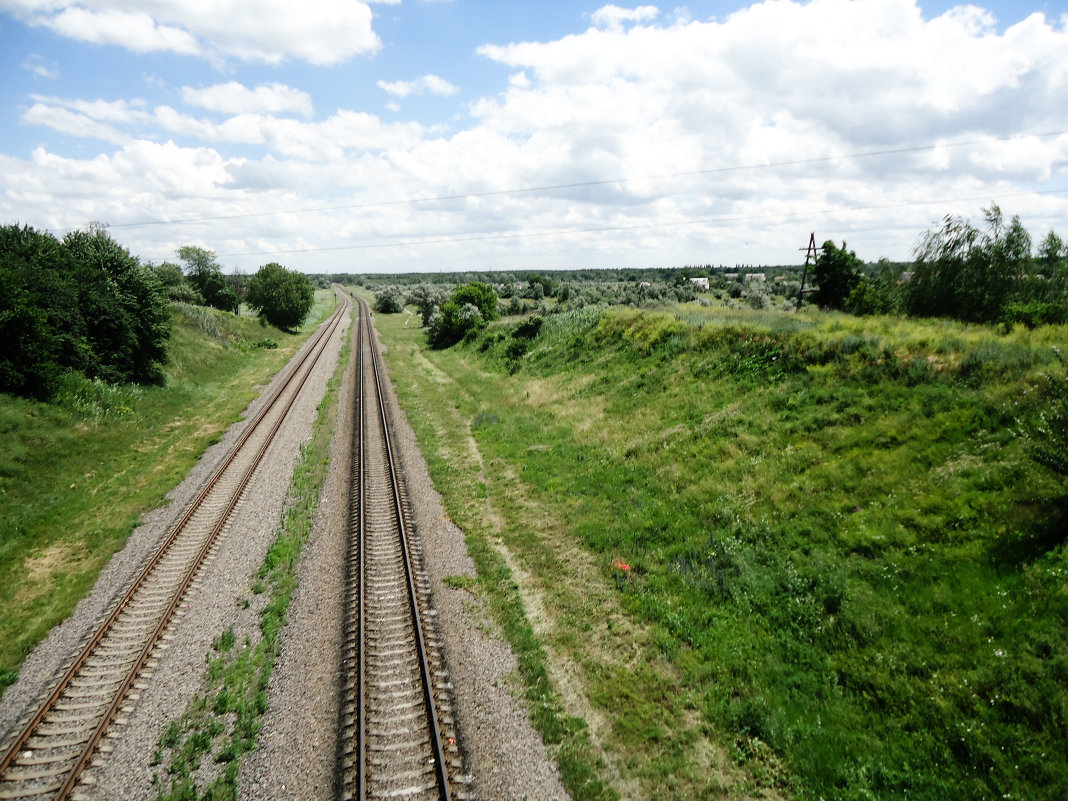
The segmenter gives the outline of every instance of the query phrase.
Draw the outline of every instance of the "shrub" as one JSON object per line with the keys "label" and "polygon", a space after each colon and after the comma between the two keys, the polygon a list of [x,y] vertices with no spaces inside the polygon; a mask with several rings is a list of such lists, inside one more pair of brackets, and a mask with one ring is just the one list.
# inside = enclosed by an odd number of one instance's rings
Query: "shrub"
{"label": "shrub", "polygon": [[493,288],[486,284],[475,282],[458,287],[454,292],[452,298],[432,313],[427,325],[427,339],[430,346],[436,349],[446,348],[482,330],[488,321],[500,318],[497,309],[498,297]]}
{"label": "shrub", "polygon": [[1034,461],[1063,477],[1068,477],[1068,374],[1061,376],[1046,375],[1045,383],[1040,392],[1040,405],[1034,418],[1024,424],[1023,431],[1028,444],[1028,452]]}
{"label": "shrub", "polygon": [[517,325],[515,331],[515,338],[530,340],[536,338],[544,322],[544,318],[538,315],[532,315]]}
{"label": "shrub", "polygon": [[403,308],[403,302],[401,290],[393,285],[382,289],[377,292],[374,297],[373,307],[375,311],[384,314],[393,314],[401,312]]}

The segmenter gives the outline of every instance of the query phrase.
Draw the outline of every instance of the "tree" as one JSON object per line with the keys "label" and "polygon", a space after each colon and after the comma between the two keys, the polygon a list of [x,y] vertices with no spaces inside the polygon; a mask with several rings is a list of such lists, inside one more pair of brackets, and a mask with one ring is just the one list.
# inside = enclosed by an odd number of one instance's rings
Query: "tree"
{"label": "tree", "polygon": [[487,322],[498,319],[500,315],[498,311],[498,297],[493,287],[485,283],[479,282],[470,282],[455,289],[451,300],[461,306],[468,303],[475,306],[479,311],[483,320]]}
{"label": "tree", "polygon": [[292,330],[299,326],[304,320],[311,308],[314,296],[314,290],[309,280],[304,274],[286,269],[280,265],[272,262],[260,268],[248,283],[246,301],[251,308],[257,311],[259,316],[276,327],[286,330]]}
{"label": "tree", "polygon": [[162,365],[167,359],[166,345],[170,332],[170,312],[165,292],[155,275],[108,235],[103,226],[68,234],[61,243],[49,234],[15,226],[0,227],[0,389],[45,400],[53,397],[63,370],[71,369],[110,382],[158,383],[163,380]]}
{"label": "tree", "polygon": [[198,246],[188,245],[178,248],[177,256],[186,264],[186,270],[190,282],[203,299],[203,303],[218,309],[235,313],[239,310],[240,298],[228,284],[217,261],[215,252]]}
{"label": "tree", "polygon": [[860,281],[860,261],[854,251],[847,251],[845,241],[840,249],[835,246],[833,242],[828,240],[824,244],[814,266],[813,276],[818,288],[813,292],[813,298],[820,307],[843,309],[850,294]]}
{"label": "tree", "polygon": [[882,258],[874,275],[861,275],[858,282],[847,299],[844,306],[845,310],[856,315],[890,314],[898,310],[900,294],[899,286],[900,270],[896,270],[890,262]]}
{"label": "tree", "polygon": [[938,230],[924,232],[916,248],[912,279],[907,283],[904,298],[906,311],[917,316],[946,316],[970,322],[996,322],[1002,318],[1006,305],[1016,293],[1031,264],[1031,238],[1016,216],[1006,229],[1000,208],[994,203],[983,212],[987,227],[981,231],[964,218],[947,216]]}
{"label": "tree", "polygon": [[203,298],[185,277],[180,266],[170,262],[164,262],[151,269],[159,280],[169,300],[174,301],[195,304],[203,304]]}
{"label": "tree", "polygon": [[427,329],[428,344],[435,349],[447,348],[484,327],[486,322],[478,308],[472,303],[460,304],[450,299],[432,313]]}
{"label": "tree", "polygon": [[86,355],[84,342],[85,324],[79,306],[73,264],[69,253],[55,237],[27,226],[7,225],[0,228],[0,390],[43,400],[52,398],[64,368],[80,369]]}
{"label": "tree", "polygon": [[166,344],[170,334],[170,309],[164,288],[154,273],[143,265],[103,229],[87,232],[74,230],[63,239],[79,274],[79,303],[86,325],[86,337],[92,350],[92,361],[84,367],[87,375],[112,382],[163,383],[162,366],[167,360]]}
{"label": "tree", "polygon": [[1068,248],[1063,240],[1051,229],[1040,245],[1038,251],[1038,265],[1044,272],[1047,278],[1055,274],[1061,266],[1061,262],[1068,258]]}
{"label": "tree", "polygon": [[408,293],[408,302],[418,309],[424,327],[426,327],[435,308],[439,307],[448,297],[447,292],[439,287],[427,284],[419,284]]}
{"label": "tree", "polygon": [[500,317],[498,310],[498,297],[494,289],[486,283],[472,282],[456,288],[450,299],[432,312],[427,324],[427,340],[431,347],[437,349],[448,347],[485,327],[487,323]]}

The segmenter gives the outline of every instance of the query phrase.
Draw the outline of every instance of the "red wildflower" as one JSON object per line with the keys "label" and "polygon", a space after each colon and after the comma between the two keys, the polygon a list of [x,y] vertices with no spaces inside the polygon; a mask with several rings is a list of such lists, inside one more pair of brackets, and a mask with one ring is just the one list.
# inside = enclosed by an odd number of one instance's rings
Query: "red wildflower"
{"label": "red wildflower", "polygon": [[615,568],[624,571],[628,571],[631,569],[630,565],[625,563],[618,559],[614,563]]}

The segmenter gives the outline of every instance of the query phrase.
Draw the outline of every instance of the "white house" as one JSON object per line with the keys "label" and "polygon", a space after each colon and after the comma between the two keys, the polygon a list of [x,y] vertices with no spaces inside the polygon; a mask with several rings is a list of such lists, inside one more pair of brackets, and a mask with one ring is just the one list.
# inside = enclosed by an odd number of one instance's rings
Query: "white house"
{"label": "white house", "polygon": [[710,286],[708,277],[693,277],[689,279],[692,285],[693,284],[695,289],[703,291],[709,291]]}

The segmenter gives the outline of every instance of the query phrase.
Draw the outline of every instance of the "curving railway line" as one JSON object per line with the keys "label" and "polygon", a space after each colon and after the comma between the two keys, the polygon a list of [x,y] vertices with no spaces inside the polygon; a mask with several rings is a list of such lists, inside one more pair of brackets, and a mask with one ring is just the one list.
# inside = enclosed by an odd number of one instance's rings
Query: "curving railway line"
{"label": "curving railway line", "polygon": [[182,517],[137,576],[133,579],[83,648],[77,653],[27,720],[0,747],[0,801],[12,799],[67,799],[76,791],[83,771],[101,753],[109,750],[105,737],[135,702],[168,637],[168,630],[204,562],[212,556],[259,465],[332,337],[351,308],[351,299],[341,292],[339,306],[247,426],[238,442]]}
{"label": "curving railway line", "polygon": [[466,798],[467,781],[456,742],[455,728],[451,713],[450,687],[439,642],[434,634],[433,611],[429,605],[429,579],[422,568],[420,549],[407,519],[403,480],[394,457],[377,347],[367,305],[360,301],[356,380],[356,416],[353,433],[346,629],[343,657],[344,684],[339,749],[341,797],[345,799],[435,799]]}

